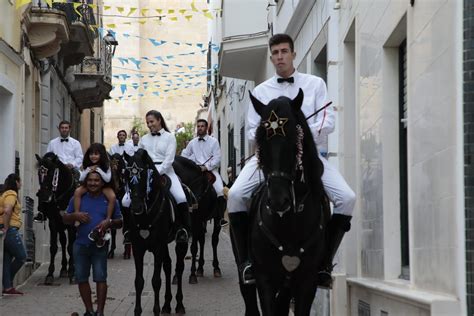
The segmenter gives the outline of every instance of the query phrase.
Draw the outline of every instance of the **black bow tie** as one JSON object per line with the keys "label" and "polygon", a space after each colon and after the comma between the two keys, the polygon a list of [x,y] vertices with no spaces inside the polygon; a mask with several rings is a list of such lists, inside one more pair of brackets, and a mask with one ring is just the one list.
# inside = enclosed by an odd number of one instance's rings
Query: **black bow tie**
{"label": "black bow tie", "polygon": [[205,141],[205,138],[201,137],[199,137],[198,141]]}
{"label": "black bow tie", "polygon": [[159,136],[162,134],[159,132],[152,132],[151,135],[154,136]]}
{"label": "black bow tie", "polygon": [[61,138],[61,140],[59,141],[63,142],[67,142],[70,140],[67,138]]}
{"label": "black bow tie", "polygon": [[121,143],[117,144],[120,146],[124,146],[124,144],[119,144]]}
{"label": "black bow tie", "polygon": [[287,78],[277,78],[277,82],[280,83],[286,82],[290,83],[294,83],[294,77],[291,77]]}

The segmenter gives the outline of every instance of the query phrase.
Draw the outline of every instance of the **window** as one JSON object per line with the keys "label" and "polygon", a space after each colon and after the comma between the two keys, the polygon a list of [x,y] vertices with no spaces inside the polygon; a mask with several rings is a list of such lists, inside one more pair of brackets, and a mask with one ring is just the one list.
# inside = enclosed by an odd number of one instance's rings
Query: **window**
{"label": "window", "polygon": [[407,66],[406,39],[400,44],[399,51],[399,155],[400,199],[400,210],[401,256],[402,272],[400,277],[404,279],[409,279],[409,265],[410,261],[409,254],[409,237],[408,206],[408,190],[407,145]]}

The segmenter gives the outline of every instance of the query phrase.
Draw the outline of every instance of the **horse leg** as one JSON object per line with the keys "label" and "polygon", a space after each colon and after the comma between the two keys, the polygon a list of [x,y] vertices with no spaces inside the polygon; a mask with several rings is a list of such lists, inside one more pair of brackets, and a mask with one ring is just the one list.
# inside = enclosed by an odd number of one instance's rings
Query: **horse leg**
{"label": "horse leg", "polygon": [[261,307],[263,316],[271,316],[276,315],[276,309],[275,298],[277,294],[277,289],[272,286],[270,278],[267,276],[261,276],[257,278],[257,285],[260,302]]}
{"label": "horse leg", "polygon": [[276,298],[276,315],[279,316],[288,316],[289,314],[290,305],[291,297],[290,289],[287,287],[283,287],[278,293],[277,297]]}
{"label": "horse leg", "polygon": [[245,304],[245,316],[260,316],[260,313],[258,308],[257,297],[257,293],[256,286],[255,284],[243,285],[245,284],[241,284],[239,285],[241,294]]}
{"label": "horse leg", "polygon": [[67,242],[66,233],[63,229],[59,229],[58,233],[59,235],[59,239],[62,251],[61,256],[62,257],[61,261],[60,278],[64,278],[68,276],[67,263],[68,263],[67,258]]}
{"label": "horse leg", "polygon": [[111,242],[109,252],[107,257],[110,259],[114,258],[114,251],[116,248],[116,238],[117,230],[115,229],[111,229]]}
{"label": "horse leg", "polygon": [[205,238],[205,234],[203,229],[198,239],[200,251],[198,262],[198,266],[196,274],[199,277],[203,277],[203,273],[204,273],[203,269],[204,263],[204,252]]}
{"label": "horse leg", "polygon": [[311,307],[315,297],[317,289],[317,285],[315,281],[308,278],[310,280],[301,280],[304,278],[300,278],[301,282],[298,282],[298,286],[295,290],[295,309],[294,316],[300,316],[309,315],[310,313]]}
{"label": "horse leg", "polygon": [[71,284],[75,284],[74,274],[75,274],[74,258],[73,251],[73,246],[75,241],[76,235],[76,229],[73,227],[68,227],[67,230],[68,239],[67,250],[69,256],[68,269],[68,275],[70,283]]}
{"label": "horse leg", "polygon": [[167,244],[164,248],[163,264],[163,268],[165,275],[166,288],[165,289],[165,302],[162,308],[162,314],[171,314],[171,302],[172,298],[171,287],[171,279],[172,263]]}
{"label": "horse leg", "polygon": [[221,230],[221,226],[219,221],[215,218],[213,222],[214,224],[213,232],[212,237],[213,258],[214,277],[218,278],[222,277],[222,274],[220,269],[219,264],[217,253],[217,249],[219,241],[219,235]]}
{"label": "horse leg", "polygon": [[177,302],[176,309],[176,314],[185,314],[185,309],[183,303],[182,281],[182,277],[184,269],[184,259],[186,255],[187,251],[188,245],[187,243],[177,243],[175,248],[176,256],[176,266],[177,286],[177,290],[175,298]]}
{"label": "horse leg", "polygon": [[154,258],[154,270],[152,280],[152,285],[154,292],[154,302],[153,313],[155,316],[160,315],[161,309],[160,311],[159,294],[161,286],[161,268],[163,260],[163,253],[164,252],[159,249],[158,249],[153,252]]}
{"label": "horse leg", "polygon": [[141,300],[141,296],[144,286],[143,269],[144,257],[146,250],[136,246],[139,245],[134,245],[133,249],[133,253],[135,266],[135,281],[136,301],[136,305],[134,311],[135,316],[140,316],[142,312]]}
{"label": "horse leg", "polygon": [[191,273],[189,277],[189,283],[192,284],[197,284],[198,282],[196,274],[196,257],[198,249],[198,245],[197,236],[196,232],[195,232],[192,239],[191,248],[191,253],[192,257],[191,262]]}
{"label": "horse leg", "polygon": [[55,258],[58,249],[57,242],[57,235],[58,233],[55,226],[52,222],[54,221],[50,220],[49,219],[50,237],[50,264],[48,268],[48,273],[45,279],[45,285],[52,285],[54,280],[54,276],[53,276],[55,269],[55,264],[54,266]]}

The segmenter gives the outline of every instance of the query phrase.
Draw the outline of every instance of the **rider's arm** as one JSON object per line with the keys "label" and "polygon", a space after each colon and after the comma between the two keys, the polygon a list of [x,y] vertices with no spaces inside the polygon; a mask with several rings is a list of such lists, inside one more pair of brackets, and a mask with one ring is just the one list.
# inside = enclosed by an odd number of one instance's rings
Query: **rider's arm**
{"label": "rider's arm", "polygon": [[177,143],[176,145],[176,139],[174,135],[171,135],[168,145],[166,149],[165,159],[163,161],[160,165],[157,165],[158,172],[161,174],[165,173],[172,168],[172,165],[176,152]]}
{"label": "rider's arm", "polygon": [[[326,136],[333,132],[335,128],[335,114],[334,107],[331,105],[321,111],[317,114],[315,119],[311,119],[308,123],[311,130],[314,141],[318,144],[324,141]],[[316,87],[317,91],[315,95],[315,103],[314,110],[316,111],[328,104],[328,100],[326,84],[321,78],[317,78]]]}
{"label": "rider's arm", "polygon": [[219,146],[219,144],[217,140],[215,140],[215,141],[212,145],[212,157],[206,164],[206,168],[209,170],[213,170],[219,167],[220,166],[221,156],[221,152]]}
{"label": "rider's arm", "polygon": [[185,149],[182,150],[181,155],[182,156],[189,159],[193,156],[192,143],[192,139],[188,144]]}

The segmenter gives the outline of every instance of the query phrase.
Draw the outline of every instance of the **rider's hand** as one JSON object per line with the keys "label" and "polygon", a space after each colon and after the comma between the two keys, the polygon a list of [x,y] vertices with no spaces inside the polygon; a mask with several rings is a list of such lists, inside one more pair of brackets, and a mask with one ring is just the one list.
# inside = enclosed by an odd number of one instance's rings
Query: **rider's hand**
{"label": "rider's hand", "polygon": [[202,172],[208,171],[207,167],[205,166],[200,166]]}
{"label": "rider's hand", "polygon": [[68,163],[69,164],[66,164],[67,167],[71,169],[75,168],[74,167],[73,165]]}
{"label": "rider's hand", "polygon": [[80,222],[83,223],[88,223],[91,219],[88,213],[84,212],[77,212],[79,213],[74,213],[75,217],[75,220]]}
{"label": "rider's hand", "polygon": [[110,229],[111,224],[111,220],[109,219],[105,219],[100,223],[98,223],[100,224],[95,227],[101,231],[104,231],[108,229],[109,227]]}

